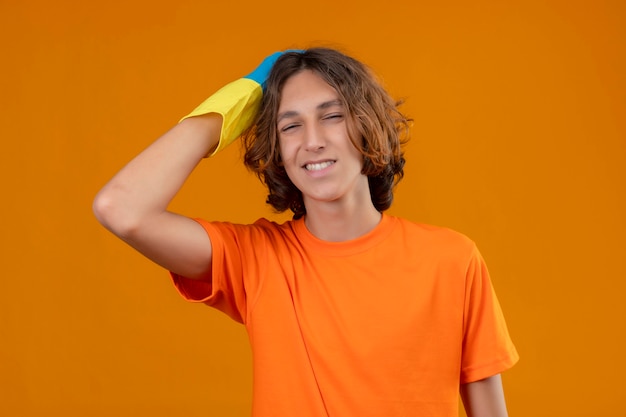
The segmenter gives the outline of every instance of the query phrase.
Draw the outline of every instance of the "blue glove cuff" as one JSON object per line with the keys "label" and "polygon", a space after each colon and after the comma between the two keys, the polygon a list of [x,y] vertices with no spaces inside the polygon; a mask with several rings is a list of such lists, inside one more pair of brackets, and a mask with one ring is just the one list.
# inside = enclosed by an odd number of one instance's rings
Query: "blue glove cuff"
{"label": "blue glove cuff", "polygon": [[303,50],[288,50],[274,53],[265,58],[259,66],[253,71],[249,74],[243,77],[252,80],[256,82],[262,86],[264,91],[266,87],[266,81],[273,66],[280,56],[286,52],[296,52],[301,53],[306,52]]}

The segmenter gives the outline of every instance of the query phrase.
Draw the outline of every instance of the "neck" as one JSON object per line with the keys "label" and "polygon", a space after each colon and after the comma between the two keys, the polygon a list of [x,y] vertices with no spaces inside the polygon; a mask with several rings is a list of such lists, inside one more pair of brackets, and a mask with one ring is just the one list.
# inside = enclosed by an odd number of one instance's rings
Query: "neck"
{"label": "neck", "polygon": [[366,202],[354,201],[350,203],[341,202],[326,202],[322,204],[311,203],[306,205],[307,209],[307,213],[305,216],[305,223],[308,229],[313,235],[322,240],[336,242],[345,241],[357,238],[369,232],[375,228],[380,221],[382,216],[380,212],[376,210],[368,194],[368,199]]}

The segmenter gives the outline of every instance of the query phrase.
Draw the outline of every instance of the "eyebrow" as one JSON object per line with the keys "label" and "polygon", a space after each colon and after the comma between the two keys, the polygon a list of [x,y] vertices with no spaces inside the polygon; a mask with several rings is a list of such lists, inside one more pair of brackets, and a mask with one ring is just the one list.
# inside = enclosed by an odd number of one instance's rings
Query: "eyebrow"
{"label": "eyebrow", "polygon": [[[318,110],[323,110],[334,106],[338,106],[343,107],[343,103],[338,98],[333,100],[327,101],[319,104],[316,108]],[[277,123],[286,118],[297,116],[299,113],[296,111],[288,111],[281,113],[279,113],[277,119]]]}

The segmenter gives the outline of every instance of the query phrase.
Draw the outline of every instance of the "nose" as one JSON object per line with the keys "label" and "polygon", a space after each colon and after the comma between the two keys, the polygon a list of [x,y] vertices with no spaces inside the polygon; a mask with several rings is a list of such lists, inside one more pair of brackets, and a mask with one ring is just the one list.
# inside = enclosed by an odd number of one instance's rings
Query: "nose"
{"label": "nose", "polygon": [[323,131],[317,124],[312,123],[307,126],[305,130],[304,145],[306,150],[315,152],[320,150],[324,148],[326,143]]}

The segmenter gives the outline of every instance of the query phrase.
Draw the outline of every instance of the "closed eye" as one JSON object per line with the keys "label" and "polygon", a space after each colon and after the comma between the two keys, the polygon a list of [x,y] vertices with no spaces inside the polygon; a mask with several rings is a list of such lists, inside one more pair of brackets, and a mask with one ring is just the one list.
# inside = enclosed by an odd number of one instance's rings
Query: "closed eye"
{"label": "closed eye", "polygon": [[280,128],[280,132],[286,132],[295,128],[299,126],[299,124],[288,124]]}
{"label": "closed eye", "polygon": [[331,114],[326,115],[322,118],[325,120],[338,119],[343,118],[343,113],[333,113]]}

